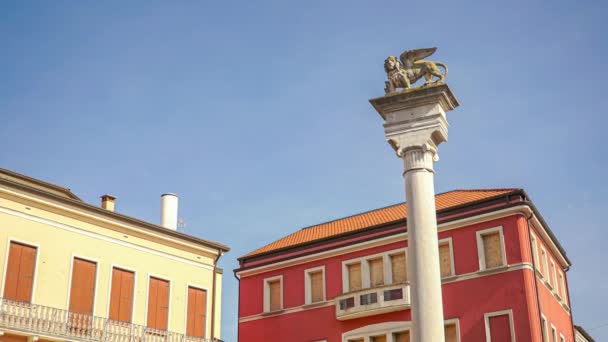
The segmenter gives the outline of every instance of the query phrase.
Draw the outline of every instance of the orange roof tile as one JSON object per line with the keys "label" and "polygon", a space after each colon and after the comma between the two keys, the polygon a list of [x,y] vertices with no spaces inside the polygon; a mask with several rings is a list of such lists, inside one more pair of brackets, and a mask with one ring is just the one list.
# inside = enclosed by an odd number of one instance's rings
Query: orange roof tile
{"label": "orange roof tile", "polygon": [[[381,224],[393,222],[407,218],[407,210],[406,203],[400,203],[390,206],[370,211],[324,223],[304,228],[243,256],[248,257],[309,242],[363,229]],[[455,190],[437,195],[435,196],[436,208],[438,211],[498,196],[512,192],[518,189],[478,189],[476,190]]]}

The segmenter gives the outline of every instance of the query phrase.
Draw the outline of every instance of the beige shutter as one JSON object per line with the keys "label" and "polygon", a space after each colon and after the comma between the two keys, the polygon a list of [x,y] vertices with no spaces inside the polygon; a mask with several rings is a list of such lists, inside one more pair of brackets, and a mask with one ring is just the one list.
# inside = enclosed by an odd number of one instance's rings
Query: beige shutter
{"label": "beige shutter", "polygon": [[349,291],[353,291],[360,290],[362,287],[361,274],[361,264],[359,263],[353,263],[355,264],[350,264],[347,266],[348,270],[349,282]]}
{"label": "beige shutter", "polygon": [[407,267],[405,253],[398,253],[400,254],[391,255],[392,282],[394,284],[403,283],[407,281]]}
{"label": "beige shutter", "polygon": [[451,254],[450,252],[449,243],[444,243],[439,246],[440,262],[440,266],[441,276],[444,277],[452,275],[451,266]]}
{"label": "beige shutter", "polygon": [[386,335],[380,335],[382,336],[377,336],[370,338],[371,342],[386,342],[387,340]]}
{"label": "beige shutter", "polygon": [[323,291],[323,271],[314,271],[316,272],[309,273],[311,293],[311,303],[320,302],[324,300]]}
{"label": "beige shutter", "polygon": [[270,299],[270,311],[278,310],[282,308],[281,301],[281,281],[279,280],[275,280],[268,283],[270,296],[269,301]]}
{"label": "beige shutter", "polygon": [[383,258],[378,258],[369,261],[370,275],[370,282],[372,287],[384,285],[384,275],[383,262]]}
{"label": "beige shutter", "polygon": [[457,342],[457,334],[456,325],[454,324],[450,324],[445,326],[445,342]]}
{"label": "beige shutter", "polygon": [[400,332],[393,334],[393,341],[396,342],[410,342],[410,332],[408,331],[404,331],[406,332]]}
{"label": "beige shutter", "polygon": [[502,254],[502,250],[500,240],[500,232],[493,232],[495,233],[486,234],[482,236],[484,249],[485,261],[486,268],[491,268],[501,266],[503,265]]}

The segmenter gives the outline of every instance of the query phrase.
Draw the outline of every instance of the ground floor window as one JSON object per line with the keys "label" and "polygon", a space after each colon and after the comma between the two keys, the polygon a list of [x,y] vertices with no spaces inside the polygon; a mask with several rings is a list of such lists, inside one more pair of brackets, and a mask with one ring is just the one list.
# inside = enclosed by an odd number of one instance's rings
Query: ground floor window
{"label": "ground floor window", "polygon": [[[411,322],[388,322],[368,326],[367,326],[344,333],[342,341],[345,342],[411,342]],[[444,329],[446,342],[460,342],[458,319],[452,319],[447,321],[446,319]]]}

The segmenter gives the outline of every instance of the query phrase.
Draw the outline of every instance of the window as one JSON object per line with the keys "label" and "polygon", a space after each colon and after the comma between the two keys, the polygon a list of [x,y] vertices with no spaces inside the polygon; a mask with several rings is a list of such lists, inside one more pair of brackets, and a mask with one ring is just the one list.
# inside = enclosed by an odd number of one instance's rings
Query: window
{"label": "window", "polygon": [[485,327],[486,333],[486,341],[489,342],[515,342],[515,332],[513,323],[512,310],[505,310],[494,312],[484,314]]}
{"label": "window", "polygon": [[207,291],[205,290],[189,286],[188,291],[187,318],[187,336],[198,337],[205,337],[206,323],[207,295]]}
{"label": "window", "polygon": [[131,318],[133,305],[134,283],[134,274],[135,273],[114,267],[112,270],[111,287],[110,306],[109,319],[118,321],[131,323]]}
{"label": "window", "polygon": [[264,279],[264,312],[270,312],[275,311],[283,309],[283,290],[282,285],[283,275],[275,277]]}
{"label": "window", "polygon": [[370,340],[370,342],[386,342],[387,340],[386,335],[381,335],[379,336],[371,337]]}
{"label": "window", "polygon": [[149,278],[148,300],[147,327],[160,330],[167,330],[168,326],[169,298],[170,294],[170,284],[168,280],[166,280],[154,277]]}
{"label": "window", "polygon": [[503,266],[506,264],[506,257],[504,247],[504,240],[502,227],[497,227],[479,231],[477,233],[478,253],[480,268],[482,270]]}
{"label": "window", "polygon": [[536,269],[540,271],[540,267],[538,258],[538,254],[537,239],[535,235],[531,233],[530,232],[531,245],[532,250],[531,250],[533,262],[536,268]]}
{"label": "window", "polygon": [[379,257],[374,259],[368,260],[369,269],[370,273],[370,286],[373,287],[380,286],[384,285],[384,269],[383,258]]}
{"label": "window", "polygon": [[393,334],[393,342],[410,342],[410,332],[408,331],[404,331],[402,332],[397,332]]}
{"label": "window", "polygon": [[541,315],[541,327],[543,339],[544,342],[549,342],[548,329],[547,321],[546,317],[542,314]]}
{"label": "window", "polygon": [[11,241],[10,243],[8,259],[6,269],[6,276],[4,288],[4,298],[10,300],[29,303],[32,299],[33,284],[36,260],[37,248]]}
{"label": "window", "polygon": [[305,303],[310,304],[325,301],[325,281],[324,266],[319,267],[305,270]]}
{"label": "window", "polygon": [[82,259],[74,257],[73,261],[70,291],[69,312],[79,314],[90,316],[93,315],[94,300],[95,294],[95,285],[96,279],[97,263],[92,261]]}
{"label": "window", "polygon": [[544,247],[541,246],[541,272],[544,277],[547,277],[547,270],[548,266],[547,259],[547,255],[545,250]]}
{"label": "window", "polygon": [[567,292],[565,280],[565,277],[562,271],[560,269],[559,273],[560,289],[560,293],[562,301],[565,305],[568,305],[567,300]]}
{"label": "window", "polygon": [[565,342],[565,338],[563,334],[561,332],[560,334],[560,342]]}
{"label": "window", "polygon": [[361,262],[357,262],[357,263],[348,264],[347,266],[348,272],[348,291],[356,291],[362,289],[362,287]]}
{"label": "window", "polygon": [[405,283],[407,280],[407,272],[406,253],[399,253],[397,254],[390,255],[392,275],[392,283],[394,284]]}
{"label": "window", "polygon": [[557,339],[557,333],[556,328],[552,323],[551,326],[551,342],[558,342]]}
{"label": "window", "polygon": [[454,269],[452,247],[452,238],[447,238],[449,239],[444,239],[439,241],[439,251],[440,267],[441,277],[448,277],[454,275]]}
{"label": "window", "polygon": [[444,328],[445,342],[457,342],[459,341],[458,334],[457,324],[455,323],[449,323],[444,326]]}
{"label": "window", "polygon": [[556,274],[555,265],[553,261],[554,260],[550,260],[550,267],[549,272],[550,270],[549,277],[549,283],[551,286],[552,287],[557,290],[556,278]]}

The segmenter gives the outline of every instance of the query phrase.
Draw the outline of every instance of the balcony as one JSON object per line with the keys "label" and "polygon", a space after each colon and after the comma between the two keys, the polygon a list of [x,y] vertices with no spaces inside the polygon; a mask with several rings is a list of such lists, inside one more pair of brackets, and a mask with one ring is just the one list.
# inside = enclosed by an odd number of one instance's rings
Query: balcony
{"label": "balcony", "polygon": [[148,342],[221,342],[221,340],[187,336],[179,333],[154,329],[135,324],[113,321],[106,318],[73,313],[60,309],[39,305],[9,300],[0,298],[0,330],[8,330],[25,335],[46,337],[76,341]]}
{"label": "balcony", "polygon": [[401,310],[409,309],[411,305],[410,296],[410,287],[408,283],[364,289],[347,293],[335,297],[336,313],[337,320],[345,320]]}

